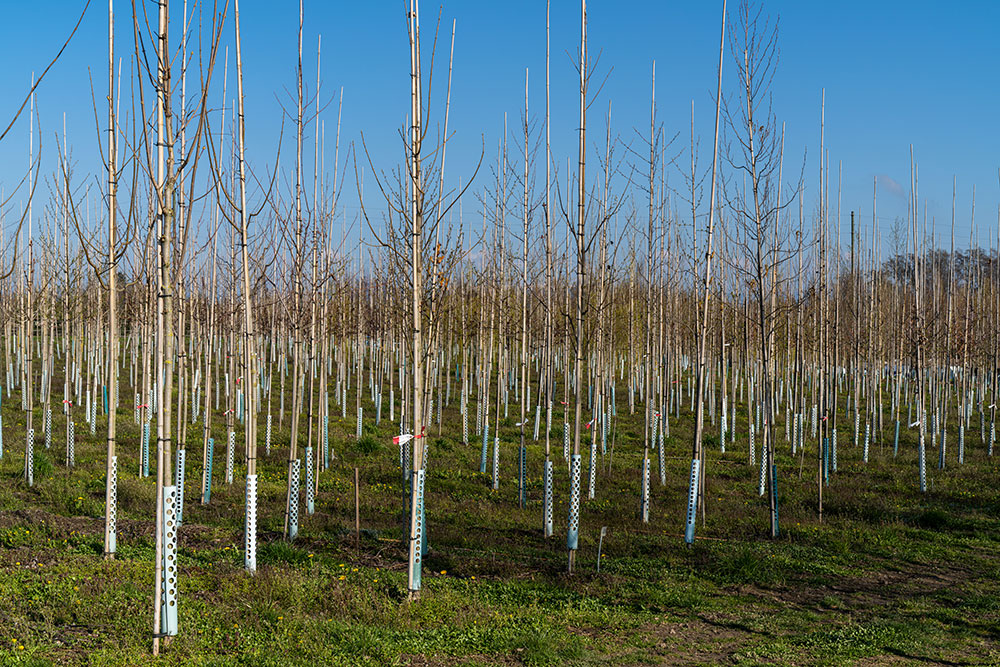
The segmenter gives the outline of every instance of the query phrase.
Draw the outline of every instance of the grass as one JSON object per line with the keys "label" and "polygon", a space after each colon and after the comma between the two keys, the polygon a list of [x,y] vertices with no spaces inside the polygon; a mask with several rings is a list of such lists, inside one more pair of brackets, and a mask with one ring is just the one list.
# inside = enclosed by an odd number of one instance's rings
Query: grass
{"label": "grass", "polygon": [[[914,433],[904,428],[898,457],[893,458],[889,424],[865,464],[843,428],[837,470],[824,490],[824,522],[817,522],[814,441],[803,458],[793,455],[778,425],[780,537],[769,539],[766,499],[757,494],[757,469],[748,464],[746,410],[737,409],[737,440],[720,453],[717,426],[709,425],[705,516],[693,547],[682,541],[692,419],[684,408],[665,443],[666,486],[660,486],[657,453],[652,454],[652,510],[649,524],[638,521],[642,417],[628,415],[622,387],[613,454],[599,451],[594,500],[583,499],[577,573],[566,575],[565,529],[569,480],[561,448],[561,414],[553,419],[556,536],[546,541],[541,531],[543,443],[528,441],[528,503],[519,509],[517,499],[517,435],[512,420],[501,421],[501,484],[497,493],[479,469],[480,439],[463,445],[457,395],[444,412],[443,429],[430,428],[426,509],[431,551],[425,562],[422,597],[410,602],[406,588],[404,483],[392,439],[399,423],[373,423],[374,408],[366,401],[362,439],[356,439],[353,394],[344,420],[334,405],[330,419],[331,467],[321,472],[314,516],[300,507],[300,535],[292,544],[282,540],[289,417],[274,412],[272,453],[259,459],[258,573],[250,577],[242,570],[243,462],[237,461],[233,485],[225,485],[225,426],[217,426],[212,504],[200,505],[201,423],[189,427],[184,524],[179,530],[180,632],[155,660],[151,656],[154,479],[138,477],[138,430],[128,409],[119,419],[118,557],[103,560],[104,417],[99,417],[96,437],[78,422],[75,469],[64,467],[63,416],[54,415],[52,446],[37,437],[34,488],[22,483],[24,414],[14,409],[20,397],[3,397],[4,453],[0,466],[0,664],[170,665],[466,665],[667,664],[811,665],[1000,662],[1000,494],[995,481],[1000,470],[973,432],[967,440],[966,463],[937,470],[937,451],[928,451],[929,492],[918,492]],[[354,540],[354,467],[361,471],[361,540]],[[606,526],[600,575],[595,571],[600,527]],[[583,491],[590,483],[585,451]]]}

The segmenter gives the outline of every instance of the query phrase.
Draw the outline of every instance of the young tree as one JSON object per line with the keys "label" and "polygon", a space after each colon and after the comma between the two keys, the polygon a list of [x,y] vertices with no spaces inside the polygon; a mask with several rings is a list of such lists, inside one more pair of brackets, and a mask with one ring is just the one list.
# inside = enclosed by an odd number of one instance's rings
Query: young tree
{"label": "young tree", "polygon": [[[723,0],[723,14],[720,40],[713,150],[709,204],[709,218],[706,236],[705,265],[705,276],[703,285],[698,286],[703,290],[697,313],[698,321],[697,342],[698,348],[696,386],[696,399],[694,441],[692,451],[691,474],[688,495],[685,541],[689,544],[693,543],[695,532],[695,516],[698,496],[701,492],[703,450],[702,441],[704,425],[704,391],[707,348],[709,300],[711,288],[711,273],[715,219],[715,203],[717,180],[717,171],[720,115],[722,102],[722,72],[724,56],[726,14],[726,0]],[[693,184],[696,175],[692,172],[691,176]]]}
{"label": "young tree", "polygon": [[747,185],[726,191],[731,217],[727,231],[736,252],[729,258],[752,304],[747,313],[755,329],[760,381],[758,394],[763,417],[761,464],[768,480],[771,536],[778,534],[774,459],[775,333],[782,319],[777,298],[789,276],[782,268],[798,254],[779,214],[788,202],[782,200],[781,172],[784,130],[778,126],[771,104],[770,88],[778,61],[778,25],[763,14],[763,8],[743,0],[738,10],[736,28],[730,39],[730,49],[737,66],[738,86],[734,106],[724,99],[722,110],[726,123],[728,143],[726,157],[730,166]]}

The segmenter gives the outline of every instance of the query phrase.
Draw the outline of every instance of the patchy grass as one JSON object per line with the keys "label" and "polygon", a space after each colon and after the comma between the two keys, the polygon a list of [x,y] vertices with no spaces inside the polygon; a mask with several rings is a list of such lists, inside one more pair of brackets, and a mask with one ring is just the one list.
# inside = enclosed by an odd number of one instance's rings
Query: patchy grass
{"label": "patchy grass", "polygon": [[[520,509],[517,496],[517,431],[512,419],[500,419],[500,490],[479,470],[480,438],[462,444],[457,392],[443,412],[445,424],[428,428],[427,523],[430,543],[420,600],[408,600],[405,557],[406,487],[391,438],[399,423],[373,424],[374,407],[365,399],[362,437],[357,439],[353,393],[343,421],[336,405],[330,420],[331,467],[322,471],[312,517],[300,506],[300,535],[292,544],[282,539],[290,416],[273,413],[272,451],[259,459],[259,572],[251,577],[241,570],[245,463],[237,458],[233,485],[225,484],[225,426],[217,418],[212,501],[201,506],[201,423],[188,428],[184,524],[179,530],[180,634],[151,659],[154,479],[139,477],[139,432],[128,410],[119,419],[118,552],[115,560],[103,560],[104,416],[94,438],[78,423],[75,469],[64,467],[63,416],[54,415],[52,447],[36,440],[33,489],[22,483],[24,417],[16,395],[3,401],[4,451],[0,469],[0,664],[354,665],[775,664],[806,665],[938,663],[981,664],[1000,661],[1000,493],[995,482],[1000,469],[971,431],[962,467],[951,457],[939,471],[936,452],[928,452],[929,492],[918,492],[915,434],[903,428],[898,458],[892,455],[892,424],[873,444],[867,465],[845,429],[841,434],[838,468],[824,489],[824,522],[816,520],[816,442],[794,458],[779,423],[777,455],[781,536],[769,539],[766,498],[757,494],[758,467],[749,465],[745,406],[737,405],[737,440],[721,452],[717,426],[709,425],[705,511],[694,546],[682,543],[692,419],[684,407],[665,441],[665,485],[660,485],[658,452],[651,455],[652,509],[648,525],[638,518],[641,477],[641,415],[628,416],[624,387],[619,387],[619,413],[605,453],[598,445],[594,500],[583,499],[577,573],[566,575],[565,540],[569,479],[561,450],[562,414],[553,416],[556,536],[546,540],[541,531],[543,442],[528,441],[528,503]],[[360,542],[354,537],[354,467],[360,470]],[[600,574],[595,571],[600,527],[606,526]],[[584,497],[589,484],[589,448],[584,454]]]}

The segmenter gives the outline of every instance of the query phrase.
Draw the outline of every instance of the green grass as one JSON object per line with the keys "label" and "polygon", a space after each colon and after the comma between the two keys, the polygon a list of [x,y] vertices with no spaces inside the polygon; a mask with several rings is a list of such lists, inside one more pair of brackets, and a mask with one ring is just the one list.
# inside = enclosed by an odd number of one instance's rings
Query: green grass
{"label": "green grass", "polygon": [[[189,426],[184,522],[179,531],[180,632],[155,661],[151,656],[154,479],[138,477],[138,432],[129,409],[119,413],[118,557],[103,560],[104,416],[94,437],[78,418],[75,469],[64,467],[63,416],[54,415],[52,448],[36,438],[34,488],[22,483],[24,414],[16,410],[20,396],[3,397],[4,453],[0,467],[0,665],[84,664],[89,665],[366,665],[411,664],[472,665],[663,664],[819,665],[1000,662],[1000,489],[1000,461],[988,458],[974,428],[967,439],[966,465],[957,465],[952,444],[946,469],[937,470],[937,453],[928,449],[929,492],[918,492],[914,432],[903,428],[899,457],[893,457],[889,423],[865,465],[842,416],[838,470],[824,489],[824,522],[817,521],[815,442],[807,442],[806,457],[793,456],[778,424],[780,537],[769,539],[767,499],[757,494],[757,468],[748,464],[746,406],[737,406],[737,440],[720,453],[717,425],[709,425],[705,515],[693,547],[682,542],[692,420],[684,405],[665,442],[666,486],[659,484],[658,454],[651,453],[652,513],[648,525],[638,520],[642,441],[641,415],[628,416],[625,388],[620,386],[614,454],[597,452],[596,499],[583,501],[577,573],[566,574],[565,532],[569,478],[562,456],[562,414],[554,415],[555,537],[546,540],[541,531],[543,443],[528,440],[528,503],[517,506],[517,420],[501,418],[501,484],[497,493],[479,469],[479,437],[463,446],[457,394],[445,409],[443,428],[428,428],[427,522],[430,544],[419,601],[407,597],[404,484],[392,440],[399,423],[374,424],[374,407],[365,399],[362,439],[355,439],[354,395],[348,397],[347,419],[333,405],[330,423],[331,467],[321,472],[314,516],[300,506],[300,536],[291,544],[282,539],[289,414],[281,424],[275,408],[272,450],[259,459],[258,573],[251,577],[241,569],[245,465],[238,453],[233,485],[225,484],[225,425],[215,418],[216,451],[211,505],[199,504],[202,423]],[[354,467],[361,472],[361,540],[354,540]],[[600,527],[607,526],[600,575],[595,571]],[[589,448],[584,453],[583,491],[589,486]]]}

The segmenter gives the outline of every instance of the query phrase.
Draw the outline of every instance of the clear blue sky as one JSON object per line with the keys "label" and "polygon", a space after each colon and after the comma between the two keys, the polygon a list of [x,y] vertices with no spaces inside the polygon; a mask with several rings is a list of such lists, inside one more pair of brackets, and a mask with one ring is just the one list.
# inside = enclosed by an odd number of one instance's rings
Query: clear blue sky
{"label": "clear blue sky", "polygon": [[[872,178],[879,176],[879,223],[885,243],[894,216],[905,216],[911,142],[920,166],[920,196],[938,223],[938,236],[947,243],[953,175],[958,176],[958,240],[963,247],[968,237],[972,186],[977,185],[977,226],[997,233],[999,142],[996,118],[1000,103],[1000,42],[994,31],[1000,23],[1000,2],[826,2],[769,0],[764,10],[780,19],[781,59],[773,89],[777,119],[786,123],[786,173],[796,173],[805,150],[806,213],[813,211],[818,173],[820,94],[826,88],[826,142],[833,168],[843,160],[843,218],[858,209],[861,223],[870,227]],[[686,142],[692,99],[706,165],[711,146],[712,98],[721,2],[591,2],[588,12],[591,57],[600,52],[601,71],[613,70],[591,113],[592,142],[603,136],[603,114],[612,100],[615,133],[627,139],[648,126],[650,64],[656,59],[658,112],[669,136],[678,131]],[[457,20],[448,177],[467,178],[485,140],[488,159],[494,155],[506,110],[513,126],[523,105],[524,69],[530,68],[530,112],[541,120],[544,106],[545,0],[492,2],[452,0],[444,4],[441,50],[446,51],[452,18]],[[323,97],[328,100],[344,90],[341,158],[363,132],[377,166],[389,169],[401,156],[397,133],[409,109],[408,59],[403,0],[356,2],[306,0],[305,59],[307,86],[314,87],[317,36],[322,34]],[[249,151],[258,168],[274,154],[281,117],[280,104],[294,87],[298,11],[296,1],[244,0],[241,6]],[[45,148],[43,171],[55,169],[54,133],[61,131],[63,111],[78,172],[99,173],[89,78],[102,98],[106,82],[106,1],[94,0],[74,41],[38,91]],[[0,25],[0,118],[6,126],[34,71],[43,69],[77,18],[82,0],[5,3],[5,19]],[[572,58],[579,34],[579,2],[552,1],[552,145],[559,165],[575,153],[577,100]],[[27,118],[0,145],[0,181],[9,189],[26,165]],[[132,48],[131,5],[116,0],[118,54],[127,58]],[[421,8],[424,48],[429,50],[438,5],[424,1]],[[327,168],[332,169],[336,105],[327,109]],[[287,123],[282,165],[291,167],[294,147]],[[179,25],[184,0],[171,0],[172,19]],[[437,90],[443,97],[446,68],[441,60]],[[836,214],[836,170],[830,190]],[[232,40],[232,11],[225,37]],[[727,56],[726,74],[736,71]]]}

